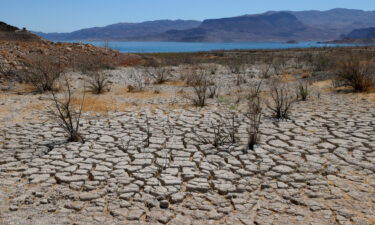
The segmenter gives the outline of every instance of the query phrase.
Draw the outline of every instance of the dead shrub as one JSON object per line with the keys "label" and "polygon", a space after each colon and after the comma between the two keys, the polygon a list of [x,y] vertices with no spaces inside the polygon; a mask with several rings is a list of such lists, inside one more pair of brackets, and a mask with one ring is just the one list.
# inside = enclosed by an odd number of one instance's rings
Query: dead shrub
{"label": "dead shrub", "polygon": [[217,98],[219,95],[219,89],[218,85],[217,85],[214,83],[208,87],[208,96],[206,97],[213,99],[213,98]]}
{"label": "dead shrub", "polygon": [[245,73],[246,75],[246,70],[247,68],[246,63],[243,58],[241,58],[240,56],[237,58],[232,59],[228,65],[229,71],[236,76],[235,83],[238,87],[239,86],[244,83],[246,83],[246,79],[244,77]]}
{"label": "dead shrub", "polygon": [[255,145],[259,143],[260,137],[260,132],[259,132],[261,121],[262,116],[262,112],[261,99],[258,94],[254,94],[248,98],[246,116],[249,122],[247,129],[246,129],[248,137],[248,141],[247,143],[248,149],[253,150]]}
{"label": "dead shrub", "polygon": [[61,86],[62,93],[57,93],[52,88],[51,93],[52,97],[51,99],[53,103],[50,108],[49,113],[51,116],[67,134],[69,142],[75,142],[84,141],[82,136],[79,131],[80,122],[85,95],[83,94],[82,100],[79,108],[75,107],[73,103],[72,104],[73,98],[73,94],[72,89],[70,83],[65,76],[64,82]]}
{"label": "dead shrub", "polygon": [[335,82],[342,85],[346,85],[352,87],[355,91],[362,92],[367,91],[375,85],[375,71],[372,65],[367,61],[362,61],[357,57],[351,55],[343,59],[338,62],[335,73]]}
{"label": "dead shrub", "polygon": [[261,89],[263,82],[263,80],[258,81],[260,82],[253,83],[255,84],[251,86],[248,90],[248,96],[247,98],[249,99],[254,98],[258,98],[260,94]]}
{"label": "dead shrub", "polygon": [[213,133],[212,137],[208,136],[206,132],[197,132],[193,131],[193,133],[197,139],[199,143],[206,145],[209,144],[213,145],[216,148],[225,144],[229,142],[229,137],[226,132],[225,125],[222,121],[218,121],[220,122],[210,124],[210,128],[212,129]]}
{"label": "dead shrub", "polygon": [[141,72],[139,68],[133,68],[130,72],[130,78],[132,79],[133,83],[132,85],[128,85],[127,87],[129,92],[139,92],[144,91],[145,88],[148,82],[147,81]]}
{"label": "dead shrub", "polygon": [[269,89],[271,97],[271,102],[267,101],[266,106],[273,112],[273,116],[278,119],[288,119],[291,108],[293,104],[296,100],[295,96],[290,92],[289,87],[286,83],[283,83],[278,80],[274,79],[276,80],[272,80]]}
{"label": "dead shrub", "polygon": [[282,56],[278,56],[280,57],[273,58],[272,62],[272,66],[274,70],[275,75],[281,75],[284,71],[286,67],[287,59]]}
{"label": "dead shrub", "polygon": [[238,131],[237,116],[236,112],[232,112],[229,118],[220,114],[218,116],[220,117],[210,122],[209,127],[211,131],[209,135],[205,132],[198,132],[193,129],[192,131],[195,137],[198,142],[205,145],[210,144],[217,148],[228,144],[232,144],[236,142],[236,135]]}
{"label": "dead shrub", "polygon": [[88,85],[88,89],[94,94],[101,94],[105,92],[105,91],[109,91],[111,83],[109,79],[109,74],[104,71],[93,71],[88,74],[88,77],[87,81]]}
{"label": "dead shrub", "polygon": [[271,70],[273,63],[273,58],[271,57],[267,57],[261,65],[260,68],[260,78],[263,79],[267,79],[271,77]]}
{"label": "dead shrub", "polygon": [[153,67],[146,67],[145,70],[146,74],[151,77],[154,81],[154,84],[162,84],[168,80],[170,76],[170,69],[164,66],[160,65]]}
{"label": "dead shrub", "polygon": [[70,63],[73,68],[73,70],[78,70],[82,72],[83,73],[88,73],[92,71],[104,70],[108,70],[113,69],[118,65],[120,64],[120,62],[118,58],[114,56],[101,54],[92,54],[76,53],[71,56],[71,63]]}
{"label": "dead shrub", "polygon": [[327,53],[319,53],[311,56],[310,66],[312,67],[312,71],[317,72],[322,71],[326,71],[331,69],[334,65],[334,59],[333,61],[334,56],[330,55]]}
{"label": "dead shrub", "polygon": [[59,57],[49,55],[33,54],[25,57],[25,58],[22,62],[22,70],[18,71],[18,76],[20,80],[31,84],[39,94],[48,91],[52,91],[55,87],[55,83],[60,77],[64,73],[65,67],[61,62]]}
{"label": "dead shrub", "polygon": [[218,68],[217,64],[211,63],[212,64],[208,64],[207,63],[206,68],[208,71],[210,75],[215,75],[218,71],[219,68]]}
{"label": "dead shrub", "polygon": [[193,90],[192,95],[184,96],[186,97],[192,101],[194,105],[199,107],[203,107],[205,106],[208,95],[209,86],[213,84],[211,80],[207,74],[205,69],[201,67],[197,67],[193,70],[189,70],[192,72],[189,76],[191,80],[190,79],[190,84]]}

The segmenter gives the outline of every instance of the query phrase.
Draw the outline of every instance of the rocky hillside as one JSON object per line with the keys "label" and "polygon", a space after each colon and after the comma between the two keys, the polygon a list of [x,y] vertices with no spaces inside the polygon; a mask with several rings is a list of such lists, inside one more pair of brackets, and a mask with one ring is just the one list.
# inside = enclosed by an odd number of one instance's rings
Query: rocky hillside
{"label": "rocky hillside", "polygon": [[357,29],[354,30],[348,34],[342,37],[349,39],[375,39],[375,27],[369,27],[371,28]]}
{"label": "rocky hillside", "polygon": [[43,41],[41,38],[34,34],[30,32],[25,29],[22,29],[22,30],[14,26],[12,26],[0,21],[0,40],[3,41],[22,41],[35,42],[39,42]]}
{"label": "rocky hillside", "polygon": [[290,13],[294,15],[303,23],[309,26],[334,32],[336,34],[336,38],[343,34],[345,34],[355,29],[364,28],[368,27],[375,26],[375,11],[368,11],[348,9],[340,8],[330,10],[326,11],[319,11],[315,10],[307,11],[295,11],[297,12],[290,11]]}
{"label": "rocky hillside", "polygon": [[340,39],[329,42],[330,43],[345,43],[364,44],[375,44],[375,27],[369,27],[371,28],[356,29],[347,34],[341,36]]}
{"label": "rocky hillside", "polygon": [[58,57],[64,65],[72,67],[93,57],[98,57],[106,61],[106,63],[114,65],[127,65],[136,64],[142,60],[140,56],[119,53],[120,52],[109,49],[96,47],[92,45],[79,43],[55,43],[48,41],[46,41],[36,35],[24,30],[20,30],[16,27],[1,22],[0,27],[0,84],[4,77],[7,77],[13,73],[9,71],[16,71],[22,67],[22,62],[28,57],[41,55],[54,57]]}

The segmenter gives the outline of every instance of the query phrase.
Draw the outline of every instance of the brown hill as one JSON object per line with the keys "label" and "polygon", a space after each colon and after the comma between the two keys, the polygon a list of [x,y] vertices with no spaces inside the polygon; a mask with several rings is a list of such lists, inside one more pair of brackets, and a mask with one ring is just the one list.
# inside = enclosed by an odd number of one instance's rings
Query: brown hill
{"label": "brown hill", "polygon": [[5,41],[22,41],[35,42],[39,42],[44,41],[43,39],[36,35],[30,32],[25,29],[22,29],[22,30],[14,26],[12,26],[0,21],[0,40]]}

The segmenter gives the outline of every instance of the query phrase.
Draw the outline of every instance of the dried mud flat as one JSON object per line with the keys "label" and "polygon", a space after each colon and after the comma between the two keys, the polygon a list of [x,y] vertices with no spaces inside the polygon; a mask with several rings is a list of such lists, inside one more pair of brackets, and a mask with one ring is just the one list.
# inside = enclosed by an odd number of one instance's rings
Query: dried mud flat
{"label": "dried mud flat", "polygon": [[[193,108],[183,109],[169,109],[158,107],[148,110],[137,109],[126,112],[109,113],[108,116],[86,117],[81,130],[86,138],[86,143],[66,143],[63,132],[56,124],[44,119],[44,115],[36,110],[33,116],[40,119],[35,121],[26,119],[16,124],[5,123],[0,141],[0,224],[375,224],[375,102],[355,95],[324,93],[320,97],[304,102],[299,102],[294,106],[290,120],[278,122],[266,116],[261,125],[262,141],[254,150],[248,150],[241,144],[216,148],[210,145],[200,144],[192,133],[193,128],[209,136],[213,133],[210,123],[226,116],[220,105],[214,104],[201,110]],[[152,135],[148,148],[140,144],[146,137],[146,118],[148,119]],[[239,137],[244,142],[246,138],[246,121],[239,118]],[[17,102],[20,96],[13,99],[3,98],[1,103]]]}

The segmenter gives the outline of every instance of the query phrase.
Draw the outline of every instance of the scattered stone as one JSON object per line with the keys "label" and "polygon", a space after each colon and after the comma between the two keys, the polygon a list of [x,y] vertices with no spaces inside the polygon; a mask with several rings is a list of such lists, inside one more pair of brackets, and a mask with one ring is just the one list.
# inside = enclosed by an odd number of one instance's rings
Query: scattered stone
{"label": "scattered stone", "polygon": [[20,208],[19,207],[15,205],[11,205],[9,208],[10,211],[16,211]]}
{"label": "scattered stone", "polygon": [[96,192],[83,192],[85,193],[82,193],[79,195],[79,199],[82,201],[89,201],[100,198],[101,196]]}
{"label": "scattered stone", "polygon": [[160,208],[163,209],[167,209],[169,206],[169,202],[166,200],[161,200],[160,202],[159,200],[160,206]]}

